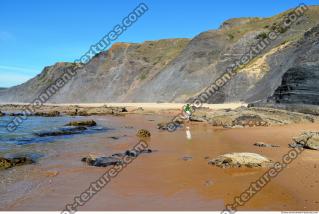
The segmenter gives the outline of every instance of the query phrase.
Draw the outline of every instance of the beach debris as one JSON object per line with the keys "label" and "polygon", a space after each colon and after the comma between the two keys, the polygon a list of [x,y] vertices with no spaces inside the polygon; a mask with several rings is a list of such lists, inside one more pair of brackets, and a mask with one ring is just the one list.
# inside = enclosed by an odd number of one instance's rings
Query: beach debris
{"label": "beach debris", "polygon": [[31,164],[35,162],[30,158],[25,156],[19,156],[21,157],[16,156],[18,157],[8,158],[0,157],[0,169],[7,169],[13,167],[27,164]]}
{"label": "beach debris", "polygon": [[247,167],[251,168],[256,167],[266,167],[270,166],[272,162],[267,158],[258,154],[254,153],[248,153],[245,152],[241,153],[230,153],[218,156],[217,158],[209,161],[208,163],[222,168],[237,167]]}
{"label": "beach debris", "polygon": [[136,135],[141,138],[147,138],[151,136],[151,134],[148,130],[144,129],[140,129],[140,131],[139,129]]}
{"label": "beach debris", "polygon": [[37,133],[35,133],[35,135],[41,137],[56,136],[67,135],[80,134],[86,130],[87,130],[87,128],[82,126],[78,126],[80,127],[73,127],[61,128],[57,130],[49,131],[45,131]]}
{"label": "beach debris", "polygon": [[257,142],[253,144],[254,146],[263,147],[281,147],[279,145],[275,145],[269,144],[262,142]]}
{"label": "beach debris", "polygon": [[298,137],[294,137],[293,139],[293,143],[289,144],[289,146],[293,148],[300,147],[307,148],[305,149],[319,150],[319,132],[311,131],[306,131],[302,133]]}
{"label": "beach debris", "polygon": [[98,124],[93,120],[89,120],[85,121],[73,121],[65,125],[68,126],[79,126],[79,127],[83,126],[90,127],[95,126]]}

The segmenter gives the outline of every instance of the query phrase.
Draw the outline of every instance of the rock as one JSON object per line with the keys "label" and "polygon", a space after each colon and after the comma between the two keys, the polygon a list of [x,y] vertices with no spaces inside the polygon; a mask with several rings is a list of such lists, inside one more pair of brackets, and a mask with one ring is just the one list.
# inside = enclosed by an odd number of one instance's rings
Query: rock
{"label": "rock", "polygon": [[140,131],[139,129],[136,135],[141,138],[147,138],[151,136],[151,134],[148,130],[144,129],[140,129]]}
{"label": "rock", "polygon": [[129,129],[133,129],[135,127],[131,126],[124,126],[124,128]]}
{"label": "rock", "polygon": [[0,169],[6,169],[12,167],[11,161],[7,159],[0,157]]}
{"label": "rock", "polygon": [[275,101],[277,103],[296,103],[318,105],[319,103],[318,85],[319,71],[319,64],[305,63],[306,64],[301,64],[290,68],[286,71],[282,77],[282,82],[280,86],[275,90],[274,95],[270,99]]}
{"label": "rock", "polygon": [[101,157],[97,158],[92,166],[102,167],[106,167],[108,166],[121,164],[123,162],[119,159],[114,157]]}
{"label": "rock", "polygon": [[205,186],[209,187],[209,186],[213,185],[214,182],[210,179],[205,181]]}
{"label": "rock", "polygon": [[31,164],[35,162],[31,159],[25,156],[19,156],[21,157],[16,156],[18,157],[8,158],[0,157],[0,169],[7,169],[13,167],[27,164]]}
{"label": "rock", "polygon": [[177,120],[178,121],[166,123],[159,123],[157,124],[157,128],[161,130],[170,130],[174,129],[174,130],[181,127],[182,122]]}
{"label": "rock", "polygon": [[141,151],[132,150],[128,150],[124,153],[116,153],[110,156],[104,156],[98,157],[94,155],[88,155],[88,156],[81,159],[81,161],[85,162],[90,165],[93,166],[101,167],[105,167],[113,165],[118,165],[123,163],[123,161],[119,158],[123,158],[125,156],[134,157],[138,157],[140,154],[145,153],[150,153],[153,151],[150,149],[146,149]]}
{"label": "rock", "polygon": [[274,145],[261,142],[257,142],[253,144],[254,146],[263,147],[281,147],[278,145]]}
{"label": "rock", "polygon": [[6,114],[0,111],[0,117],[2,116],[6,116],[4,115]]}
{"label": "rock", "polygon": [[168,129],[167,124],[168,123],[158,123],[157,126],[157,128],[163,130],[167,130]]}
{"label": "rock", "polygon": [[234,126],[230,127],[232,128],[244,128],[244,126],[240,125],[236,125]]}
{"label": "rock", "polygon": [[87,121],[74,121],[67,124],[65,125],[68,126],[83,126],[90,127],[95,126],[97,125],[95,121],[93,120],[89,120]]}
{"label": "rock", "polygon": [[268,126],[268,122],[264,121],[259,115],[242,115],[238,117],[232,122],[232,126],[238,125],[245,126]]}
{"label": "rock", "polygon": [[127,150],[124,154],[124,155],[132,157],[136,157],[143,153],[152,153],[152,150],[150,149],[146,149],[141,151],[131,150]]}
{"label": "rock", "polygon": [[49,112],[37,112],[33,115],[35,116],[48,117],[56,117],[60,116],[60,112],[56,111],[51,111]]}
{"label": "rock", "polygon": [[121,112],[128,112],[128,109],[127,111],[126,107],[122,107],[121,110]]}
{"label": "rock", "polygon": [[22,113],[10,113],[9,116],[13,116],[17,117],[20,116],[24,116],[24,114]]}
{"label": "rock", "polygon": [[198,116],[193,116],[193,115],[189,117],[189,120],[195,122],[207,122],[207,120],[203,118]]}
{"label": "rock", "polygon": [[89,116],[88,112],[86,111],[79,111],[79,113],[78,111],[76,115],[81,116]]}
{"label": "rock", "polygon": [[89,155],[81,159],[82,162],[85,162],[91,165],[93,164],[93,163],[97,158],[97,156],[90,154]]}
{"label": "rock", "polygon": [[56,136],[67,135],[79,134],[88,129],[85,127],[80,126],[78,127],[73,127],[63,128],[53,131],[46,131],[38,133],[36,133],[34,134],[40,137]]}
{"label": "rock", "polygon": [[190,156],[185,156],[181,158],[185,161],[193,160],[192,159],[192,157]]}
{"label": "rock", "polygon": [[258,154],[252,153],[231,153],[227,154],[221,155],[214,159],[209,161],[208,163],[222,168],[235,167],[250,167],[248,168],[255,167],[265,167],[270,166],[271,162],[269,159]]}
{"label": "rock", "polygon": [[120,139],[118,138],[120,137],[112,136],[108,138],[110,138],[116,140]]}
{"label": "rock", "polygon": [[291,144],[289,144],[289,146],[294,148],[297,147],[302,147],[307,149],[318,150],[319,150],[319,132],[307,131],[308,132],[303,132],[300,136],[293,138],[293,143]]}
{"label": "rock", "polygon": [[93,155],[89,155],[88,157],[83,157],[81,161],[85,162],[90,165],[92,166],[101,167],[105,167],[115,165],[121,164],[122,162],[119,158],[113,157],[97,157]]}

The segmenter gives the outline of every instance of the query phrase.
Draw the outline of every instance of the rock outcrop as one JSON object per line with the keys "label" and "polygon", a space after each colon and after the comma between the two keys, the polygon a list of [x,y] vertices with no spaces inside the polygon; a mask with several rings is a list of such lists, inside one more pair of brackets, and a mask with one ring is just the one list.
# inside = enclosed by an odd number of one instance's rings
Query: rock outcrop
{"label": "rock outcrop", "polygon": [[208,163],[222,168],[235,167],[250,167],[248,168],[257,167],[267,167],[271,165],[271,161],[267,158],[258,154],[252,153],[231,153],[227,154],[221,155],[214,159],[209,161]]}
{"label": "rock outcrop", "polygon": [[306,131],[308,132],[303,132],[300,136],[293,138],[293,143],[288,146],[295,148],[296,147],[302,147],[307,149],[318,150],[319,150],[319,132]]}

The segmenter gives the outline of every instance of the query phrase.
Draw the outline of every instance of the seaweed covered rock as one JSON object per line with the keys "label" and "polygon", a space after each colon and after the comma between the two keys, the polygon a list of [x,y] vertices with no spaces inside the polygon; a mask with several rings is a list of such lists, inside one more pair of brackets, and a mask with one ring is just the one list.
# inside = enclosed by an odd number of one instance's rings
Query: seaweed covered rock
{"label": "seaweed covered rock", "polygon": [[95,126],[98,124],[93,120],[90,120],[86,121],[73,121],[65,125],[68,126],[83,126],[90,127]]}
{"label": "seaweed covered rock", "polygon": [[8,158],[0,157],[0,170],[3,169],[7,169],[13,167],[27,164],[31,164],[35,162],[30,158],[25,156],[22,156],[18,157]]}
{"label": "seaweed covered rock", "polygon": [[144,129],[140,129],[139,131],[138,129],[137,135],[136,133],[137,137],[143,138],[147,138],[151,136],[151,134],[148,130]]}
{"label": "seaweed covered rock", "polygon": [[221,155],[219,156],[215,159],[209,161],[208,163],[222,168],[235,167],[235,168],[240,167],[250,167],[248,168],[257,167],[265,167],[270,166],[271,162],[268,158],[265,157],[255,153],[229,153],[227,154]]}

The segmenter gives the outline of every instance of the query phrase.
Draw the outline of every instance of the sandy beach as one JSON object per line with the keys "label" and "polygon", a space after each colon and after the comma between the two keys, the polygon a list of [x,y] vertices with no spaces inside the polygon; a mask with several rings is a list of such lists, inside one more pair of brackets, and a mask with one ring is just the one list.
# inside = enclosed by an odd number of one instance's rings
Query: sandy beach
{"label": "sandy beach", "polygon": [[[114,210],[219,210],[224,209],[225,204],[231,203],[234,197],[239,196],[250,184],[261,176],[268,169],[262,168],[234,168],[224,169],[208,164],[209,160],[221,154],[232,152],[254,152],[265,156],[274,161],[280,161],[282,156],[289,151],[288,145],[293,137],[298,136],[302,130],[318,130],[319,124],[294,124],[282,126],[225,129],[221,127],[214,127],[209,124],[193,122],[187,122],[192,136],[191,141],[186,138],[185,128],[179,129],[173,133],[157,129],[156,124],[168,120],[170,116],[151,114],[146,115],[136,114],[131,114],[123,117],[109,116],[90,116],[85,119],[94,119],[100,124],[114,128],[113,131],[61,141],[45,145],[32,145],[37,150],[46,150],[48,155],[35,164],[18,167],[0,172],[1,180],[1,199],[0,210],[18,210],[25,211],[38,210],[47,211],[62,210],[66,204],[73,202],[73,198],[88,188],[89,184],[101,176],[107,169],[87,165],[79,160],[89,154],[109,155],[130,149],[137,143],[139,139],[134,135],[138,129],[145,128],[149,130],[152,135],[149,141],[149,147],[155,152],[148,154],[143,154],[127,167],[86,204],[78,209],[91,211]],[[319,181],[317,175],[319,169],[317,151],[306,150],[279,175],[243,206],[238,210],[318,210],[319,204],[317,193],[319,189]],[[252,145],[258,141],[274,144],[281,146],[274,148],[263,148]],[[115,141],[112,136],[120,137]]]}

